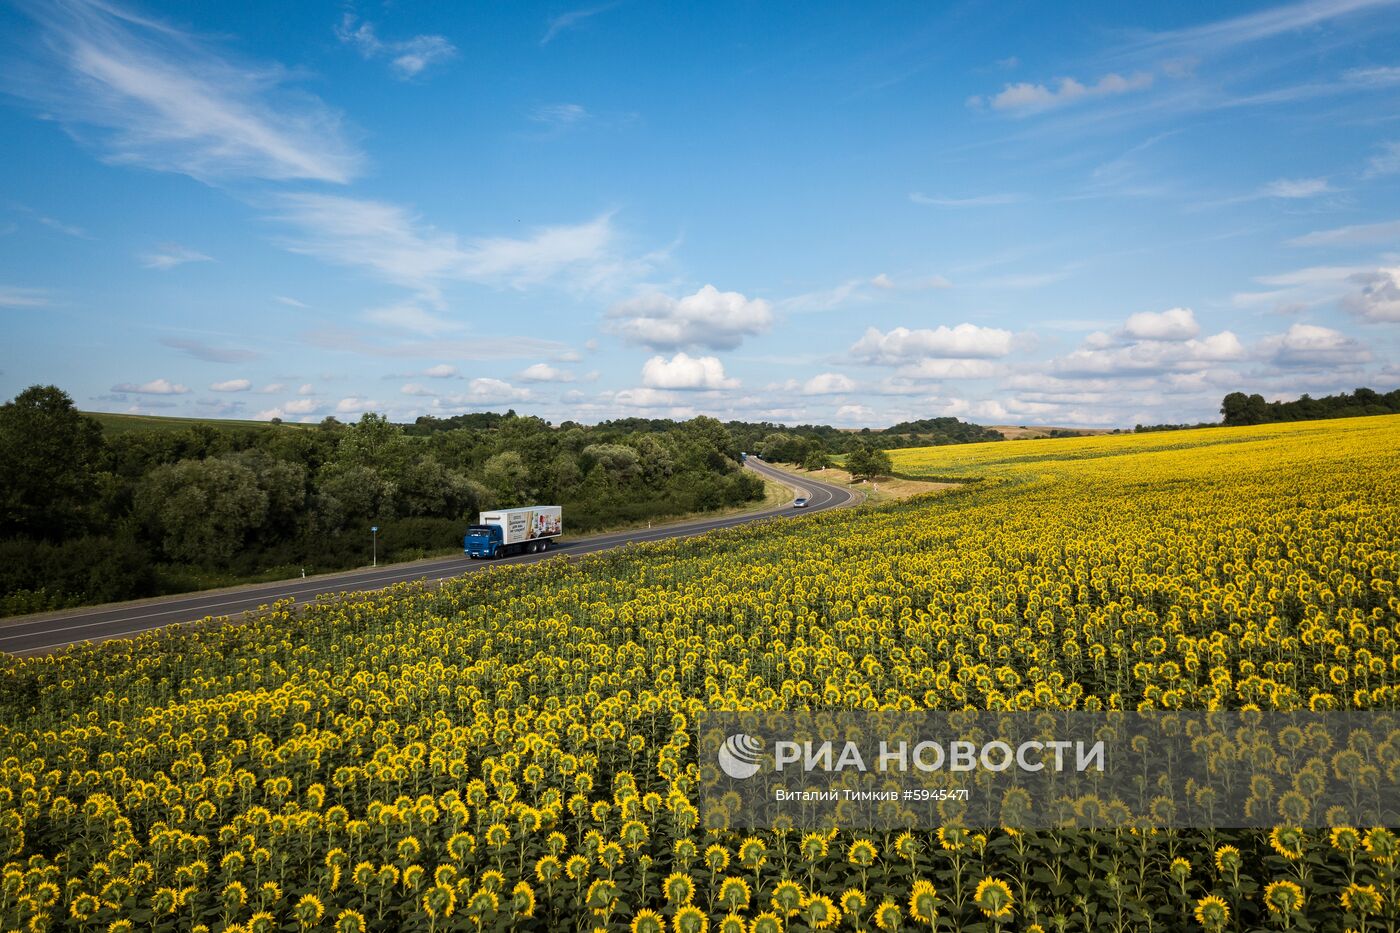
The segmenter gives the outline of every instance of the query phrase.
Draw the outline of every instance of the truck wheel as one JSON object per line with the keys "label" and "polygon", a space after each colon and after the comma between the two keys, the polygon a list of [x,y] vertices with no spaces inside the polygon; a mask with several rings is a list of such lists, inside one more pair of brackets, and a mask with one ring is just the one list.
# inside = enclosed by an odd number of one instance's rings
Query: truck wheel
{"label": "truck wheel", "polygon": [[546,551],[549,549],[550,543],[549,539],[545,539],[540,542],[539,547],[540,551]]}

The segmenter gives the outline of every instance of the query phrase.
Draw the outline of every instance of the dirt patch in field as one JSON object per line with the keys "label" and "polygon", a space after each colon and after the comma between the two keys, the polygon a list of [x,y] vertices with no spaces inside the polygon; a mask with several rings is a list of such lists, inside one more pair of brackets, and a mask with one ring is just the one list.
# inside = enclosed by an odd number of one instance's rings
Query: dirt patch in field
{"label": "dirt patch in field", "polygon": [[875,502],[890,501],[907,498],[914,495],[954,488],[963,485],[958,483],[937,482],[884,477],[874,483],[867,482],[853,483],[850,472],[836,468],[829,468],[810,472],[789,464],[776,464],[769,461],[763,462],[791,475],[799,481],[803,478],[809,478],[837,485],[845,485],[866,492],[868,501]]}

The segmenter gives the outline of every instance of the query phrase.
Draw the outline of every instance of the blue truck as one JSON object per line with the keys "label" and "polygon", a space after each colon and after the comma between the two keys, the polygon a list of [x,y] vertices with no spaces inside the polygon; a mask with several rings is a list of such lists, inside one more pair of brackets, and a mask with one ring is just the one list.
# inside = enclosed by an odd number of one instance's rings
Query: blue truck
{"label": "blue truck", "polygon": [[562,535],[562,514],[559,506],[532,506],[479,513],[478,523],[468,527],[464,536],[464,553],[472,559],[495,558],[522,553],[533,553],[549,550],[552,541]]}

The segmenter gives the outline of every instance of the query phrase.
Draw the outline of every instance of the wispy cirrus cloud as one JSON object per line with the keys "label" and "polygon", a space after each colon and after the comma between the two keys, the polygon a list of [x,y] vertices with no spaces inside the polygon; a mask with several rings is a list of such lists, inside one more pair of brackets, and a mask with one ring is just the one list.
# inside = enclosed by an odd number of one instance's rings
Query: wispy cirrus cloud
{"label": "wispy cirrus cloud", "polygon": [[143,265],[148,268],[165,271],[187,263],[214,261],[212,257],[201,252],[173,243],[167,243],[160,246],[156,249],[141,255],[140,258]]}
{"label": "wispy cirrus cloud", "polygon": [[1324,230],[1314,231],[1287,241],[1288,245],[1297,246],[1330,246],[1353,245],[1376,242],[1392,242],[1400,239],[1400,220],[1370,224],[1352,225]]}
{"label": "wispy cirrus cloud", "polygon": [[1302,0],[1298,2],[1268,8],[1255,12],[1183,29],[1151,34],[1132,44],[1130,51],[1175,54],[1218,53],[1245,44],[1308,28],[1330,20],[1393,6],[1397,0]]}
{"label": "wispy cirrus cloud", "polygon": [[579,125],[587,121],[591,115],[585,107],[576,103],[555,103],[535,107],[529,113],[529,119],[533,122],[541,124],[553,130],[560,131]]}
{"label": "wispy cirrus cloud", "polygon": [[47,306],[53,303],[47,289],[9,286],[0,286],[0,308],[35,308]]}
{"label": "wispy cirrus cloud", "polygon": [[520,288],[555,279],[590,288],[646,271],[654,257],[629,258],[621,254],[610,212],[580,224],[542,227],[526,237],[492,237],[464,239],[426,223],[405,207],[386,202],[322,194],[302,193],[283,195],[277,202],[273,218],[296,229],[297,233],[282,241],[288,249],[340,265],[359,267],[388,282],[410,288],[436,301],[443,283],[465,281]]}
{"label": "wispy cirrus cloud", "polygon": [[208,362],[230,363],[245,362],[258,358],[259,354],[253,351],[237,348],[213,346],[197,340],[182,338],[162,338],[160,342],[167,347],[180,350],[192,357]]}
{"label": "wispy cirrus cloud", "polygon": [[347,12],[335,29],[336,36],[343,43],[357,50],[365,60],[388,58],[392,72],[400,79],[414,78],[431,66],[456,58],[457,47],[444,36],[433,34],[418,35],[404,40],[384,40],[379,37],[373,23],[359,20],[354,13]]}
{"label": "wispy cirrus cloud", "polygon": [[620,5],[621,0],[596,6],[576,9],[562,13],[549,19],[546,32],[540,42],[542,46],[548,44],[564,32],[577,27],[585,21]]}
{"label": "wispy cirrus cloud", "polygon": [[37,23],[43,39],[29,44],[31,56],[7,71],[6,87],[103,151],[108,161],[185,174],[207,182],[231,178],[300,179],[346,183],[358,173],[364,159],[344,137],[339,115],[316,97],[289,86],[294,76],[277,63],[239,61],[220,53],[213,44],[173,26],[102,0],[74,0],[64,3],[25,3],[24,8]]}
{"label": "wispy cirrus cloud", "polygon": [[996,193],[984,195],[956,198],[930,196],[919,192],[913,192],[908,196],[911,202],[927,206],[942,207],[972,207],[1005,205],[1022,202],[1025,198],[1021,195],[1014,193]]}

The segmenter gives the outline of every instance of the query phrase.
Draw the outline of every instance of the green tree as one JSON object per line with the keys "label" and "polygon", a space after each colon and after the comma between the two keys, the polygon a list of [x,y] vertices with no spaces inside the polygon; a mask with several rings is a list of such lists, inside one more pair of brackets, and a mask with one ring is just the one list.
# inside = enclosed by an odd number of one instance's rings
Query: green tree
{"label": "green tree", "polygon": [[520,454],[514,450],[503,452],[490,457],[483,466],[482,475],[486,485],[495,495],[502,507],[512,507],[524,504],[527,497],[530,474]]}
{"label": "green tree", "polygon": [[225,566],[246,544],[251,534],[263,524],[268,511],[268,495],[258,484],[257,475],[246,466],[229,459],[186,460],[157,467],[142,480],[135,498],[135,512],[154,535],[163,551],[172,559],[207,566]]}
{"label": "green tree", "polygon": [[627,485],[640,476],[642,472],[642,460],[637,450],[629,446],[618,444],[593,444],[582,450],[581,459],[586,469],[591,470],[594,465],[602,466],[613,481],[620,485]]}
{"label": "green tree", "polygon": [[102,429],[98,422],[79,413],[68,394],[52,385],[30,387],[0,407],[0,521],[4,522],[3,534],[57,540],[80,531],[90,522],[89,507],[94,497],[97,469],[103,449]]}
{"label": "green tree", "polygon": [[818,446],[813,446],[804,458],[802,462],[802,468],[808,471],[813,471],[825,469],[831,465],[831,459],[829,454],[825,450]]}

